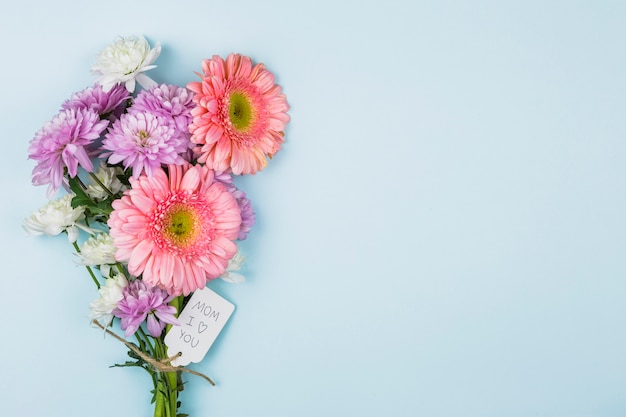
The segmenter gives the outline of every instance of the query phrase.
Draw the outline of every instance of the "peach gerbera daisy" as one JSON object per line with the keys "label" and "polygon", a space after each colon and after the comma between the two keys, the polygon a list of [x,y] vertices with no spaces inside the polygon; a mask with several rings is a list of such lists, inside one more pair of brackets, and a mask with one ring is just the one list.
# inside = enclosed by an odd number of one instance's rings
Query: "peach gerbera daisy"
{"label": "peach gerbera daisy", "polygon": [[234,174],[253,174],[265,167],[268,159],[281,149],[281,145],[284,141],[284,129],[290,118],[287,114],[289,106],[280,86],[275,84],[273,74],[267,70],[263,64],[257,64],[253,66],[250,58],[239,54],[230,54],[225,61],[217,55],[203,61],[202,66],[204,75],[200,74],[202,81],[188,83],[187,88],[195,93],[193,100],[197,105],[192,111],[193,121],[189,127],[192,136],[191,141],[199,146],[194,149],[199,156],[198,161],[217,171],[230,171]]}
{"label": "peach gerbera daisy", "polygon": [[113,202],[113,210],[108,223],[116,248],[116,260],[128,263],[128,270],[132,275],[139,276],[150,286],[162,288],[172,295],[188,294],[205,286],[207,281],[219,277],[225,271],[229,261],[238,251],[234,241],[238,236],[241,220],[240,210],[235,198],[221,183],[213,181],[214,172],[206,166],[185,164],[181,166],[169,164],[167,172],[163,169],[156,169],[151,177],[144,175],[131,180],[131,188],[125,192],[123,197]]}

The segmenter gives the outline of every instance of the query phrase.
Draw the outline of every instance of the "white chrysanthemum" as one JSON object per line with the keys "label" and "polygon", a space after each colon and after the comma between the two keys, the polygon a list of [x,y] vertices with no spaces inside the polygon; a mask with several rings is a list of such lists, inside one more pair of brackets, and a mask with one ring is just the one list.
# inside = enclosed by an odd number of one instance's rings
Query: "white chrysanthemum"
{"label": "white chrysanthemum", "polygon": [[105,285],[101,286],[98,291],[100,296],[99,298],[90,303],[91,319],[96,320],[106,327],[110,324],[113,317],[112,312],[117,306],[118,302],[123,298],[123,290],[129,285],[125,275],[120,273],[111,278],[106,279]]}
{"label": "white chrysanthemum", "polygon": [[82,265],[97,266],[108,264],[116,264],[115,255],[116,249],[112,237],[107,233],[100,233],[91,237],[81,246],[79,255]]}
{"label": "white chrysanthemum", "polygon": [[130,36],[128,37],[119,37],[117,41],[103,49],[98,55],[96,59],[96,63],[92,68],[92,72],[100,76],[98,81],[102,86],[105,92],[110,91],[115,84],[124,84],[127,90],[132,93],[135,89],[135,81],[139,83],[145,90],[157,84],[143,72],[156,67],[153,63],[161,53],[161,45],[158,42],[153,49],[144,37]]}
{"label": "white chrysanthemum", "polygon": [[69,241],[73,243],[78,239],[79,228],[91,233],[94,231],[81,222],[84,218],[84,207],[71,208],[71,201],[75,194],[68,194],[63,197],[55,200],[51,200],[43,207],[24,220],[23,225],[24,229],[31,235],[42,235],[55,236],[63,232],[67,233]]}
{"label": "white chrysanthemum", "polygon": [[246,259],[247,258],[238,251],[230,260],[227,267],[225,272],[219,277],[226,282],[237,284],[245,282],[245,277],[237,272],[235,272],[240,270],[243,264]]}
{"label": "white chrysanthemum", "polygon": [[[122,190],[124,186],[118,178],[117,175],[123,174],[123,170],[118,167],[109,167],[102,161],[100,161],[100,166],[95,175],[104,186],[114,194],[116,194]],[[105,200],[109,195],[102,187],[102,186],[94,181],[87,185],[86,192],[90,197],[97,201]]]}

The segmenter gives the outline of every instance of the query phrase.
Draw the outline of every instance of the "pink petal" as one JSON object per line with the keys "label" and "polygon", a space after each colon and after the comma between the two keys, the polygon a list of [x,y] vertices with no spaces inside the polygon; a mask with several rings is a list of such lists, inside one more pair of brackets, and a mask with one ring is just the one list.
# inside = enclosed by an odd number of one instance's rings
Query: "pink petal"
{"label": "pink petal", "polygon": [[139,276],[144,270],[146,266],[146,263],[152,253],[153,247],[153,243],[149,240],[144,240],[139,242],[132,252],[129,262],[128,267],[129,272],[135,276]]}

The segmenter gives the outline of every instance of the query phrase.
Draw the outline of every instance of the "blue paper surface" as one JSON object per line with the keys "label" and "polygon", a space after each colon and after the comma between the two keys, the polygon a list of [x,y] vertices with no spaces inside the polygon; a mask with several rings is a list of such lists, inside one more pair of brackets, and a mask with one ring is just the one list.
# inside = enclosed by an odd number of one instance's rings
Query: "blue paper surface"
{"label": "blue paper surface", "polygon": [[90,277],[78,265],[66,238],[32,238],[21,229],[22,219],[45,204],[45,187],[31,186],[27,146],[37,130],[56,113],[64,99],[95,81],[89,70],[98,51],[120,35],[141,34],[164,47],[151,76],[158,81],[182,85],[196,80],[202,59],[239,51],[272,70],[292,106],[285,145],[263,172],[236,180],[254,204],[258,222],[242,247],[247,259],[244,285],[212,282],[209,286],[238,307],[204,361],[193,368],[214,378],[216,387],[189,376],[181,409],[193,417],[316,416],[608,417],[626,414],[625,262],[626,234],[626,100],[626,4],[620,2],[512,1],[374,1],[262,2],[166,1],[40,2],[29,0],[7,4],[0,15],[3,94],[0,129],[3,145],[1,218],[3,315],[0,351],[0,399],[6,416],[151,416],[149,376],[137,369],[108,367],[126,360],[126,347],[89,325],[89,302],[98,297]]}

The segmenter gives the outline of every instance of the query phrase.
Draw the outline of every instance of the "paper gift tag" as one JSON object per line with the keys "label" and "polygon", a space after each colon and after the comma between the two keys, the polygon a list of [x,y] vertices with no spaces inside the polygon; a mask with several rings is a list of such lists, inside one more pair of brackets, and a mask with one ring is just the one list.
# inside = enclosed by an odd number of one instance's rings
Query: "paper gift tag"
{"label": "paper gift tag", "polygon": [[175,366],[185,366],[192,362],[197,363],[201,361],[234,311],[234,305],[206,287],[200,290],[195,291],[187,304],[180,314],[178,318],[180,324],[171,327],[164,340],[168,350],[168,356],[172,357],[181,352],[181,356],[170,362]]}

